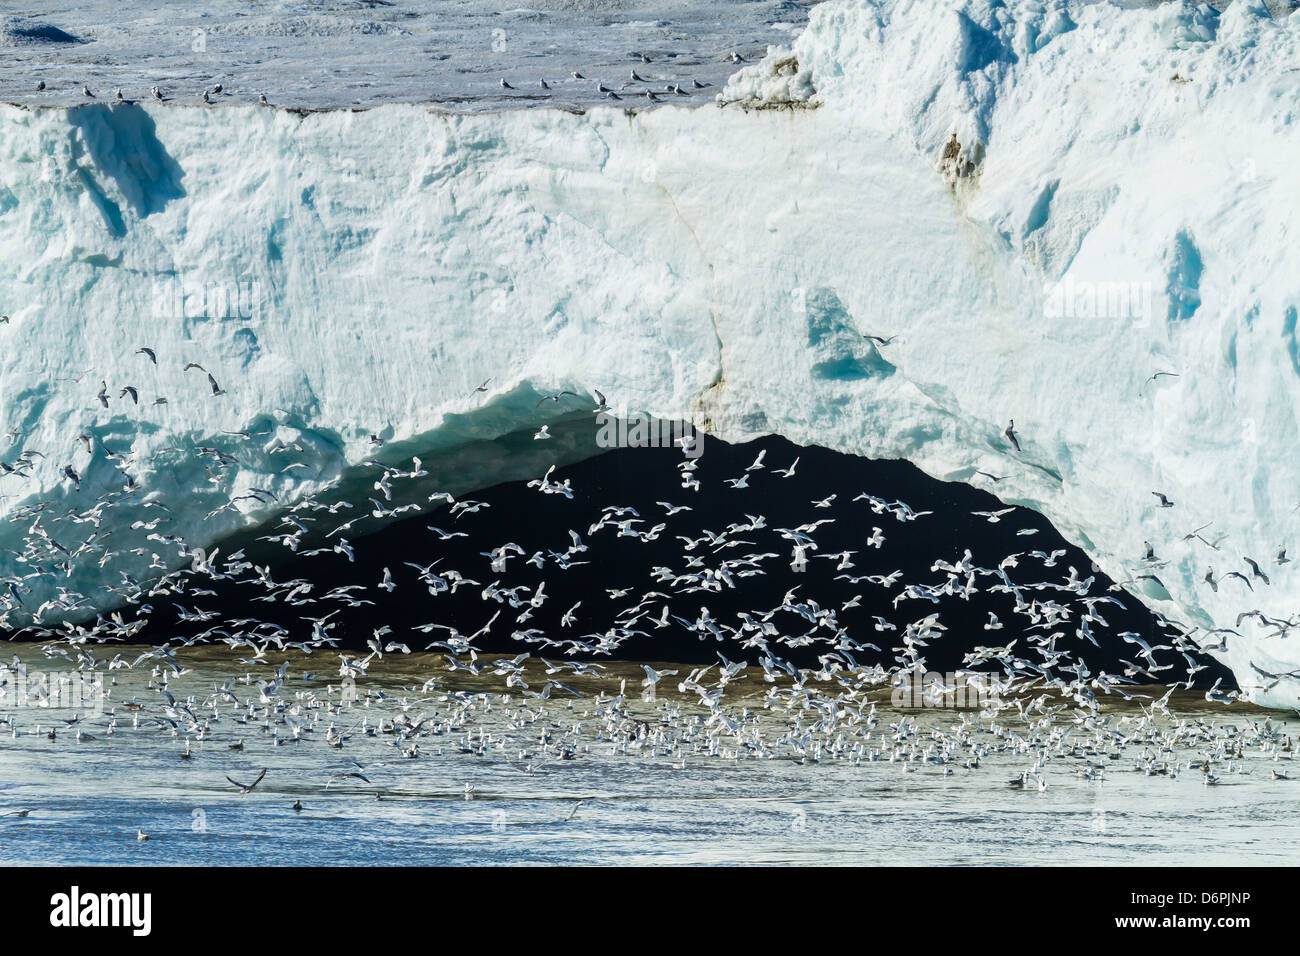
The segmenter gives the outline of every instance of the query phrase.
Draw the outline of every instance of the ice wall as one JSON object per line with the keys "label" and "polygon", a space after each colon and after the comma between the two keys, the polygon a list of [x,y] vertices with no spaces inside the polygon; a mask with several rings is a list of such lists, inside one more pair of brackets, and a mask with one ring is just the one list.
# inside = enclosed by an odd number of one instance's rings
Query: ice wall
{"label": "ice wall", "polygon": [[[992,489],[1004,500],[1036,508],[1154,608],[1200,628],[1232,627],[1223,656],[1247,688],[1260,688],[1258,673],[1300,666],[1300,640],[1241,612],[1290,621],[1300,587],[1293,565],[1272,561],[1300,526],[1300,346],[1295,339],[1300,270],[1291,232],[1300,208],[1296,124],[1300,19],[1274,21],[1261,4],[1236,3],[1221,16],[1180,3],[1145,11],[1063,2],[833,0],[817,8],[799,40],[732,78],[723,108],[512,112],[455,117],[412,105],[301,114],[271,109],[92,106],[67,111],[0,108],[0,313],[0,426],[21,433],[1,458],[42,451],[29,481],[0,477],[0,515],[49,498],[53,515],[120,483],[105,446],[178,515],[167,531],[204,545],[274,510],[251,499],[209,518],[232,495],[267,488],[285,502],[374,454],[373,433],[390,453],[450,451],[560,414],[542,393],[600,388],[618,408],[693,421],[727,440],[768,432],[871,457],[906,457],[934,476],[991,486],[976,470],[1007,477]],[[175,556],[120,511],[105,516],[121,548]],[[71,581],[86,593],[118,578],[118,564],[75,561]],[[234,454],[240,466],[211,483],[199,446]],[[1287,679],[1258,697],[1269,704],[1295,703],[1300,685]],[[0,548],[20,546],[28,520],[0,524]],[[1251,556],[1272,580],[1223,578]],[[191,360],[211,371],[227,394],[214,396]],[[1001,434],[1012,417],[1023,451],[1017,454]],[[59,471],[70,462],[84,478],[80,492]],[[85,431],[102,441],[91,458],[76,437]],[[1142,563],[1148,540],[1162,564]],[[137,386],[139,407],[117,393]]]}

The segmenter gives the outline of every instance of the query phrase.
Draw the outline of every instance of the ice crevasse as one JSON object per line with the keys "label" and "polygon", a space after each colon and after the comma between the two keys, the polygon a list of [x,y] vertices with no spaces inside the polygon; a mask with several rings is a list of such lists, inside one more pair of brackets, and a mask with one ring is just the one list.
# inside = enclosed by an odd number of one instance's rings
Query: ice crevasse
{"label": "ice crevasse", "polygon": [[[257,487],[288,503],[371,457],[373,433],[395,448],[436,454],[544,423],[563,411],[537,399],[556,390],[602,391],[619,410],[693,422],[728,441],[769,433],[875,458],[907,458],[935,477],[973,482],[1038,511],[1148,605],[1192,627],[1233,629],[1219,655],[1258,702],[1285,707],[1300,698],[1300,682],[1259,677],[1300,666],[1300,636],[1285,626],[1300,609],[1300,564],[1274,562],[1282,545],[1300,552],[1300,261],[1292,228],[1300,213],[1295,107],[1300,101],[1300,17],[1275,21],[1261,3],[1237,2],[1222,13],[1182,3],[1132,10],[1060,0],[829,0],[792,45],[738,71],[713,107],[573,112],[542,108],[458,117],[421,104],[320,112],[124,104],[36,110],[0,106],[0,312],[0,418],[3,461],[29,449],[45,453],[26,483],[3,479],[0,518],[43,499],[62,512],[121,482],[109,453],[127,455],[142,490],[173,507],[172,533],[206,546],[280,507],[263,495],[211,516],[231,496]],[[106,606],[130,554],[116,563],[74,562],[70,582]],[[104,516],[122,551],[146,534],[126,507]],[[239,463],[212,480],[198,447],[225,450]],[[20,547],[29,522],[2,521],[0,548]],[[285,470],[284,446],[298,445],[310,466]],[[212,372],[226,394],[214,396],[190,360]],[[1017,453],[1002,434],[1011,418],[1023,449]],[[69,462],[83,478],[80,491],[60,471]],[[89,455],[75,437],[89,431],[98,439]],[[1252,576],[1245,557],[1255,559],[1272,583]],[[976,471],[1008,477],[994,489]],[[1150,541],[1160,568],[1141,560]]]}

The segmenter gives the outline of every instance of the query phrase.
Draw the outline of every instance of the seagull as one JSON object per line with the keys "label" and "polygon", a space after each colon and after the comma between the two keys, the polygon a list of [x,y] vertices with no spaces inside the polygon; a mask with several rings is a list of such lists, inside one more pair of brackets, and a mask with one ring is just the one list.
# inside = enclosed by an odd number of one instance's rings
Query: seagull
{"label": "seagull", "polygon": [[1264,581],[1265,584],[1271,586],[1271,582],[1269,578],[1261,569],[1256,561],[1247,556],[1243,556],[1244,561],[1251,567],[1253,576]]}
{"label": "seagull", "polygon": [[350,771],[336,774],[330,777],[326,785],[327,790],[330,784],[352,778],[358,779],[370,785],[370,780],[361,773],[357,771]]}
{"label": "seagull", "polygon": [[1223,575],[1223,578],[1234,577],[1241,579],[1252,592],[1253,590],[1253,586],[1248,578],[1240,572],[1234,570]]}
{"label": "seagull", "polygon": [[1021,448],[1014,430],[1014,419],[1012,419],[1004,431],[1004,435],[1011,443],[1017,452],[1021,452]]}
{"label": "seagull", "polygon": [[795,475],[795,470],[801,458],[797,457],[788,468],[782,469],[774,469],[773,473],[784,478],[791,478]]}
{"label": "seagull", "polygon": [[514,90],[515,88],[508,83],[503,77],[499,81],[501,88],[508,90]]}
{"label": "seagull", "polygon": [[1157,371],[1150,376],[1143,384],[1143,390],[1146,385],[1162,376],[1179,377],[1179,373],[1177,373],[1166,371]]}
{"label": "seagull", "polygon": [[679,674],[678,670],[670,670],[656,671],[648,665],[640,665],[646,674],[646,678],[642,682],[642,686],[652,687],[665,677]]}
{"label": "seagull", "polygon": [[579,397],[575,392],[565,390],[552,395],[543,396],[537,403],[535,407],[539,407],[547,401],[558,403],[561,397],[565,395],[569,395],[575,397]]}
{"label": "seagull", "polygon": [[159,101],[159,102],[163,101],[163,96],[161,92],[157,86],[153,86],[151,89],[151,93],[155,100]]}
{"label": "seagull", "polygon": [[88,85],[83,84],[82,91],[83,95],[89,98],[94,98],[94,95],[89,88]]}
{"label": "seagull", "polygon": [[135,354],[142,354],[148,357],[153,364],[157,366],[157,360],[156,355],[153,349],[146,347],[142,347],[137,350]]}
{"label": "seagull", "polygon": [[226,778],[229,782],[240,790],[241,795],[246,795],[252,792],[265,776],[268,771],[264,768],[253,782],[249,784],[244,784],[239,782],[228,776]]}
{"label": "seagull", "polygon": [[1170,508],[1174,506],[1174,502],[1170,501],[1165,494],[1157,491],[1153,491],[1152,494],[1158,498],[1160,503],[1158,507],[1165,508]]}

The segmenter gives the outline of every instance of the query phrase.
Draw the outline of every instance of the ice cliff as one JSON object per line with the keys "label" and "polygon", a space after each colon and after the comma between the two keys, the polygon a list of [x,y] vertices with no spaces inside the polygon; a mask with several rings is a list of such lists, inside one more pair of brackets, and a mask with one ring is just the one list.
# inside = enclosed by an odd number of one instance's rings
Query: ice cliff
{"label": "ice cliff", "polygon": [[[543,393],[600,388],[618,408],[692,421],[727,440],[771,432],[861,455],[909,459],[935,477],[973,482],[1039,511],[1152,607],[1191,626],[1234,628],[1220,655],[1263,703],[1295,704],[1300,684],[1257,676],[1300,666],[1300,637],[1244,611],[1287,623],[1299,609],[1300,575],[1273,559],[1284,544],[1300,555],[1300,385],[1297,124],[1300,17],[1275,21],[1261,3],[1237,2],[1222,13],[1177,2],[1146,10],[1051,0],[834,0],[814,9],[807,32],[732,78],[718,107],[520,111],[456,117],[413,105],[319,112],[99,104],[70,110],[0,107],[0,313],[0,413],[2,461],[41,451],[30,479],[0,478],[0,516],[47,498],[55,515],[120,482],[111,451],[178,517],[167,530],[204,545],[275,511],[255,498],[208,518],[230,496],[265,488],[285,503],[373,455],[372,433],[390,441],[384,451],[448,455],[559,415]],[[90,592],[167,549],[123,522],[148,515],[128,508],[105,519],[129,565],[73,560],[70,585]],[[199,446],[235,455],[238,467],[210,482]],[[462,452],[457,480],[467,487],[491,474]],[[0,523],[0,548],[18,546],[31,520]],[[218,396],[187,362],[201,363],[226,392]],[[1272,583],[1253,577],[1243,558],[1255,558]],[[80,492],[60,471],[68,463],[83,477]],[[1002,435],[1014,418],[1020,454]],[[1008,477],[992,487],[976,470]],[[1149,541],[1160,564],[1143,563]]]}

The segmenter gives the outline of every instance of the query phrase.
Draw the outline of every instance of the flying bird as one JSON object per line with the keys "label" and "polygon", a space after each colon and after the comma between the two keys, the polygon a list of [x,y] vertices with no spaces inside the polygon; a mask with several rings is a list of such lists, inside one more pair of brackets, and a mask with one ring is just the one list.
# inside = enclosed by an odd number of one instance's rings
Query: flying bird
{"label": "flying bird", "polygon": [[248,784],[241,783],[226,775],[226,779],[240,791],[241,795],[247,795],[253,791],[266,775],[267,769],[263,768],[255,780]]}

